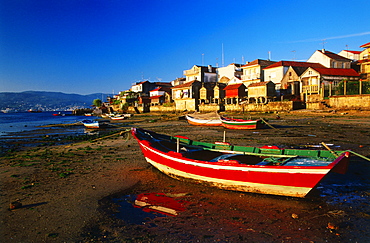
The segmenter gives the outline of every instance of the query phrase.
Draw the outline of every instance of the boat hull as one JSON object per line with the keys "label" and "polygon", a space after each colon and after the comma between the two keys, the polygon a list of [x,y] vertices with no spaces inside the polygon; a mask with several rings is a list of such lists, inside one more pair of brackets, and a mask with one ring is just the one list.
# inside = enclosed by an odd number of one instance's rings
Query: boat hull
{"label": "boat hull", "polygon": [[247,129],[260,129],[264,127],[264,125],[261,120],[249,120],[235,119],[227,118],[221,117],[222,125],[223,126],[228,129],[238,129],[242,130]]}
{"label": "boat hull", "polygon": [[186,115],[186,118],[189,124],[199,126],[222,126],[222,123],[220,119],[202,119],[196,118],[192,116]]}
{"label": "boat hull", "polygon": [[230,180],[231,179],[216,178],[208,176],[199,175],[198,173],[190,173],[172,168],[161,163],[158,163],[146,157],[147,162],[151,164],[160,171],[169,176],[178,180],[191,181],[199,184],[203,184],[207,186],[219,188],[220,189],[236,191],[256,193],[263,194],[268,194],[285,196],[298,197],[305,197],[309,192],[313,188],[307,187],[301,187],[278,185],[267,184],[261,183],[256,183],[244,181],[235,181],[234,179]]}
{"label": "boat hull", "polygon": [[99,129],[100,128],[99,124],[95,125],[97,124],[84,124],[85,128],[92,129]]}
{"label": "boat hull", "polygon": [[98,129],[102,127],[104,125],[102,124],[98,121],[86,120],[85,120],[83,121],[82,122],[85,127],[85,128],[92,129]]}
{"label": "boat hull", "polygon": [[149,163],[162,172],[174,178],[182,180],[190,180],[197,183],[201,183],[206,185],[228,190],[266,194],[297,197],[305,197],[332,169],[340,163],[348,163],[348,154],[343,153],[328,166],[281,166],[245,165],[237,164],[231,161],[208,162],[186,158],[180,153],[172,151],[164,152],[152,147],[150,142],[138,139],[135,134],[135,130],[132,130],[133,134],[137,139],[146,160]]}
{"label": "boat hull", "polygon": [[110,117],[111,120],[123,120],[126,118],[124,117]]}

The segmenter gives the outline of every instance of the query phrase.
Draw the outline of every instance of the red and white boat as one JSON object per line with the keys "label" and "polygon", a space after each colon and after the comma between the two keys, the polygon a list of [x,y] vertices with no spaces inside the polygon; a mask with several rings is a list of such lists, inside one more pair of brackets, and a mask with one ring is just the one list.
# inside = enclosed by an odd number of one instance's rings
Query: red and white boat
{"label": "red and white boat", "polygon": [[189,124],[193,125],[202,126],[222,126],[222,123],[218,114],[216,113],[207,113],[205,114],[188,114],[187,113],[186,118]]}
{"label": "red and white boat", "polygon": [[236,146],[225,143],[209,143],[194,141],[182,136],[173,136],[164,135],[138,128],[132,128],[131,132],[139,144],[146,160],[160,171],[174,178],[193,181],[218,188],[229,190],[297,197],[305,197],[331,171],[345,174],[349,161],[349,152],[345,151],[314,150],[280,149],[273,147],[252,147]]}
{"label": "red and white boat", "polygon": [[253,120],[252,119],[248,120],[240,119],[236,119],[224,117],[220,117],[221,123],[222,121],[222,126],[223,126],[228,129],[259,129],[264,127],[264,125],[263,121],[259,119]]}

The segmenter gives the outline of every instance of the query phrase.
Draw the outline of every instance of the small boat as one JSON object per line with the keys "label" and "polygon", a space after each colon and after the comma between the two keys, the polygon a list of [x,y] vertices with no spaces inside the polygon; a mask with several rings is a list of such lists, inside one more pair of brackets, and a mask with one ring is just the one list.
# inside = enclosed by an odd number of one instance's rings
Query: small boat
{"label": "small boat", "polygon": [[124,118],[129,118],[133,117],[133,114],[129,113],[125,113],[127,114],[122,114],[122,116],[126,117]]}
{"label": "small boat", "polygon": [[114,116],[110,116],[110,119],[113,120],[123,120],[127,117],[120,115],[116,115]]}
{"label": "small boat", "polygon": [[252,119],[248,120],[240,119],[236,119],[224,117],[220,117],[221,123],[222,121],[222,126],[223,126],[228,129],[259,129],[264,127],[264,125],[263,121],[259,119],[253,120]]}
{"label": "small boat", "polygon": [[59,112],[57,113],[53,113],[53,116],[65,116],[66,114]]}
{"label": "small boat", "polygon": [[9,108],[5,108],[7,109],[1,110],[1,112],[6,113],[8,113],[12,111],[13,110]]}
{"label": "small boat", "polygon": [[131,133],[137,141],[147,162],[162,172],[174,178],[187,181],[192,181],[219,188],[229,190],[296,197],[304,197],[330,172],[345,173],[348,166],[350,153],[346,151],[295,149],[280,149],[272,146],[262,147],[253,147],[235,146],[225,142],[217,143],[210,143],[194,141],[184,136],[169,136],[138,128],[132,128]]}
{"label": "small boat", "polygon": [[211,112],[213,113],[199,114],[195,113],[190,115],[191,114],[187,114],[186,117],[187,120],[189,124],[193,125],[204,126],[222,126],[222,121],[221,123],[220,117],[217,113]]}
{"label": "small boat", "polygon": [[42,111],[41,110],[37,110],[29,109],[28,112],[33,113],[41,113]]}
{"label": "small boat", "polygon": [[92,120],[83,120],[82,122],[85,127],[91,129],[98,129],[106,125],[107,124],[98,121]]}

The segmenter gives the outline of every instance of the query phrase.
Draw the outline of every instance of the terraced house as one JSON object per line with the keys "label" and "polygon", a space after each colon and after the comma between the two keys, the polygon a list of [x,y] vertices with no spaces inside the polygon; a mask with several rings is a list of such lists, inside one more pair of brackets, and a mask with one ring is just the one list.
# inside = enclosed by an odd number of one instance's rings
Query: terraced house
{"label": "terraced house", "polygon": [[[243,64],[232,63],[224,67],[218,67],[194,65],[189,69],[183,71],[184,78],[179,78],[173,81],[170,95],[166,97],[167,102],[172,99],[175,104],[176,110],[199,110],[199,107],[211,106],[216,110],[226,105],[235,108],[241,105],[260,104],[267,106],[273,101],[292,101],[307,104],[312,108],[324,108],[320,104],[325,103],[325,107],[330,107],[330,104],[338,105],[343,97],[350,99],[349,95],[362,95],[360,104],[367,105],[366,95],[370,94],[370,42],[360,46],[364,51],[343,50],[337,54],[324,49],[315,51],[306,62],[290,61],[275,61],[259,59]],[[134,85],[131,89],[143,93],[150,87],[150,82],[146,81]],[[166,98],[152,95],[160,90],[151,89],[151,103],[162,104]],[[329,101],[335,99],[335,103]],[[315,103],[320,105],[311,105]]]}
{"label": "terraced house", "polygon": [[360,46],[361,48],[365,48],[360,54],[359,62],[360,64],[361,69],[360,67],[361,80],[370,82],[370,42]]}

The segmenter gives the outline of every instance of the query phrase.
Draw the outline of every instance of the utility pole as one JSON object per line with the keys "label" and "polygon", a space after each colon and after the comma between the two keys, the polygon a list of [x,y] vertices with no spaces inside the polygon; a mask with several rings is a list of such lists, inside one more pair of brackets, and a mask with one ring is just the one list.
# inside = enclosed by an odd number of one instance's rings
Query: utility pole
{"label": "utility pole", "polygon": [[293,52],[293,60],[296,60],[296,56],[295,55],[296,51],[294,50],[290,52]]}
{"label": "utility pole", "polygon": [[323,38],[322,42],[323,48],[321,49],[325,50],[325,44],[327,43],[325,38],[324,40]]}
{"label": "utility pole", "polygon": [[222,42],[222,67],[224,67],[224,46]]}

